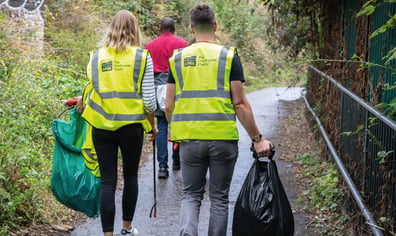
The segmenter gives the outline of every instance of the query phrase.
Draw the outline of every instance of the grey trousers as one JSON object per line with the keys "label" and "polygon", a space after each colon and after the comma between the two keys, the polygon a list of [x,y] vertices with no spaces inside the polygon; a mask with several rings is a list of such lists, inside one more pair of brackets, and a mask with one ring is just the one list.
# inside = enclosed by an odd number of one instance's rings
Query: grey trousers
{"label": "grey trousers", "polygon": [[230,186],[235,165],[238,154],[238,141],[192,141],[181,143],[180,148],[181,170],[183,186],[183,197],[181,202],[180,219],[180,236],[198,236],[198,225],[201,202],[205,191],[206,175],[209,168],[209,184],[210,212],[208,236],[225,236],[227,231],[229,194]]}

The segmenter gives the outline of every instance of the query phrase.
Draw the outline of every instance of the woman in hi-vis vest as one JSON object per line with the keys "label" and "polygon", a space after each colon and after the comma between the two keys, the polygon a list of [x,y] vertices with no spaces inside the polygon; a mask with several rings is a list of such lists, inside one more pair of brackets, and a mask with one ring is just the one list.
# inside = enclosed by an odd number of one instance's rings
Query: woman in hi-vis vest
{"label": "woman in hi-vis vest", "polygon": [[87,76],[89,81],[84,90],[84,95],[78,99],[77,106],[83,117],[92,127],[92,137],[94,146],[98,159],[101,177],[100,204],[100,209],[102,228],[105,236],[113,235],[115,211],[115,193],[117,181],[117,168],[118,148],[122,152],[124,186],[122,200],[122,213],[123,227],[120,235],[138,235],[138,231],[132,225],[138,194],[138,170],[143,144],[144,132],[152,132],[149,138],[150,142],[154,139],[158,131],[154,122],[154,112],[156,108],[156,100],[154,86],[154,80],[152,60],[148,51],[140,48],[140,33],[137,20],[133,14],[126,10],[122,10],[116,14],[104,39],[104,46],[90,53],[90,60],[87,67]]}

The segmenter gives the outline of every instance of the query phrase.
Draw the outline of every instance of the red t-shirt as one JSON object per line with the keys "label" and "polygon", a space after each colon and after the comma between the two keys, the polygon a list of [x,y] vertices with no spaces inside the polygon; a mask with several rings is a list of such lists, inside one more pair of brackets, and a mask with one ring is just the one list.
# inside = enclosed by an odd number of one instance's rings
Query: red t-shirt
{"label": "red t-shirt", "polygon": [[172,55],[173,50],[183,48],[188,45],[187,41],[169,32],[165,32],[158,37],[150,41],[146,44],[146,48],[150,51],[153,63],[154,69],[154,73],[168,72],[169,68],[168,60]]}

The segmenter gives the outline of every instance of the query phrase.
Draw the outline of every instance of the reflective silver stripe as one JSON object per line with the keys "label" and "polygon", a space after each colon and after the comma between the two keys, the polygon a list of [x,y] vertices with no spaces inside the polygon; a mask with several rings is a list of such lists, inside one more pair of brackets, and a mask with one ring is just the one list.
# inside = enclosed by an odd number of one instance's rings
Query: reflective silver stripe
{"label": "reflective silver stripe", "polygon": [[88,101],[91,96],[93,91],[93,90],[92,88],[88,93],[87,95]]}
{"label": "reflective silver stripe", "polygon": [[191,113],[187,114],[174,114],[172,117],[172,122],[183,121],[235,121],[236,119],[236,115],[234,114],[214,113]]}
{"label": "reflective silver stripe", "polygon": [[176,70],[177,78],[179,82],[179,86],[181,90],[183,89],[184,85],[182,77],[182,68],[181,70],[182,66],[181,64],[182,58],[182,53],[177,53],[175,56],[174,61]]}
{"label": "reflective silver stripe", "polygon": [[138,82],[140,73],[140,69],[142,62],[143,53],[143,49],[139,48],[137,48],[136,53],[134,69],[133,78],[132,78],[134,82],[134,91],[136,92],[119,92],[115,91],[107,92],[100,92],[99,88],[98,67],[98,58],[99,50],[95,50],[93,53],[91,65],[92,73],[92,84],[94,88],[102,99],[120,98],[125,99],[138,99],[143,98],[141,94],[137,92],[138,90]]}
{"label": "reflective silver stripe", "polygon": [[213,90],[205,91],[199,90],[183,91],[182,66],[181,62],[182,56],[181,58],[181,53],[177,54],[174,58],[177,77],[182,91],[180,94],[176,95],[176,101],[181,98],[192,98],[197,97],[199,98],[212,97],[231,98],[229,91],[224,91],[225,87],[225,72],[228,52],[231,48],[223,46],[220,52],[218,65],[217,78],[217,90]]}
{"label": "reflective silver stripe", "polygon": [[184,48],[179,48],[181,49],[175,49],[172,51],[172,55],[176,55],[175,54],[180,52],[184,50]]}
{"label": "reflective silver stripe", "polygon": [[92,85],[99,93],[99,88],[98,71],[98,58],[99,50],[95,50],[93,53],[91,65],[92,75]]}
{"label": "reflective silver stripe", "polygon": [[100,93],[100,97],[103,99],[119,98],[124,99],[142,99],[142,94],[135,92],[121,92],[113,91],[111,92],[106,92]]}
{"label": "reflective silver stripe", "polygon": [[179,93],[176,97],[176,101],[181,98],[208,98],[212,97],[229,98],[230,100],[231,96],[230,91],[218,90],[207,90],[203,91],[182,91],[180,95]]}
{"label": "reflective silver stripe", "polygon": [[225,77],[225,73],[228,50],[229,52],[230,48],[228,47],[224,47],[226,46],[222,47],[219,58],[217,76],[218,74],[217,81],[217,85],[219,90],[224,90]]}
{"label": "reflective silver stripe", "polygon": [[143,53],[143,49],[139,48],[137,48],[136,53],[135,59],[134,70],[133,76],[135,89],[133,90],[137,92],[138,90],[138,81],[140,73],[140,70],[142,62]]}
{"label": "reflective silver stripe", "polygon": [[145,118],[147,117],[143,114],[111,114],[107,113],[97,104],[90,100],[89,102],[89,106],[94,110],[100,114],[108,120],[113,121],[139,121],[147,119]]}

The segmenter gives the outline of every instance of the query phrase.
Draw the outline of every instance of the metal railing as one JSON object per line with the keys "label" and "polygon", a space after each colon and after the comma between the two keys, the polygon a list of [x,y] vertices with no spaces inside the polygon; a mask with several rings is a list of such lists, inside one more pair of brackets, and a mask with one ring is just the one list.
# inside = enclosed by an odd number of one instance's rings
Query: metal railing
{"label": "metal railing", "polygon": [[355,95],[335,80],[314,67],[308,67],[308,83],[306,97],[307,105],[317,120],[323,134],[328,141],[328,147],[353,195],[355,200],[372,231],[376,235],[381,235],[378,227],[375,222],[374,218],[384,217],[389,221],[383,228],[390,231],[395,231],[396,227],[396,146],[396,123],[383,115],[362,99]]}

